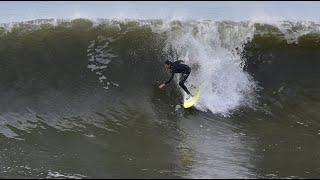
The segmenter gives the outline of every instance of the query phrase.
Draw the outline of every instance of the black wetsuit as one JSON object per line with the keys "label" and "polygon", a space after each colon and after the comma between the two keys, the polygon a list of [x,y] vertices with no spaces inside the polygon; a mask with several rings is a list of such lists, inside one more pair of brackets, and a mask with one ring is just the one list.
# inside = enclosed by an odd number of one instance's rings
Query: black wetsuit
{"label": "black wetsuit", "polygon": [[188,90],[184,83],[188,77],[191,71],[191,68],[188,66],[184,64],[181,64],[182,60],[178,60],[180,61],[175,61],[171,66],[171,75],[168,81],[164,83],[166,84],[166,85],[170,83],[173,78],[175,73],[181,73],[180,82],[179,80],[179,85],[183,88],[186,93],[190,95],[191,94]]}

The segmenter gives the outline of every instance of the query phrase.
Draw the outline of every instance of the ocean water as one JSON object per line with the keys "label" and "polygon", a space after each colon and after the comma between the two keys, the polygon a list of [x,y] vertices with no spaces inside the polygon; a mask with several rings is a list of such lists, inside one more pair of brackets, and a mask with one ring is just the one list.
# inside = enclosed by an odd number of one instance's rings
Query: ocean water
{"label": "ocean water", "polygon": [[[320,111],[320,50],[320,25],[314,10],[320,5],[316,2],[241,2],[149,2],[0,2],[0,53],[0,178],[319,178],[320,168]],[[178,85],[178,74],[165,90],[158,89],[159,82],[167,80],[169,76],[162,63],[167,60],[175,61],[182,58],[193,70],[186,83],[187,87],[201,86],[201,98],[194,108],[184,110],[180,105],[185,95]],[[304,15],[299,15],[297,8],[303,9]]]}

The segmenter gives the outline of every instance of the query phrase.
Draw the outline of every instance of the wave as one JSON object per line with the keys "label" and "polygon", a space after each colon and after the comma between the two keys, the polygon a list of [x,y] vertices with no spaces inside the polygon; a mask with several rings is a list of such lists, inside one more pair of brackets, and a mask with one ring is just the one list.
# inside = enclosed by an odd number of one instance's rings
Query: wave
{"label": "wave", "polygon": [[[302,78],[316,80],[319,76],[317,72],[319,68],[318,54],[319,44],[319,29],[320,25],[314,22],[292,22],[286,21],[268,24],[256,22],[206,21],[148,20],[115,20],[101,19],[94,21],[86,19],[66,20],[46,19],[32,21],[2,24],[0,31],[0,73],[1,77],[0,81],[3,90],[12,89],[19,90],[25,93],[38,93],[51,89],[77,89],[85,87],[100,87],[105,89],[107,93],[126,91],[139,94],[141,90],[148,92],[154,92],[158,81],[166,80],[169,76],[163,67],[163,61],[183,59],[193,69],[186,86],[200,85],[202,90],[202,98],[196,106],[198,110],[226,116],[241,107],[254,108],[260,96],[267,92],[281,87],[285,84],[291,88],[288,80],[298,80]],[[180,94],[185,95],[177,86],[171,86],[168,91],[172,88],[181,92],[168,95],[177,102]],[[160,89],[157,93],[163,93]]]}

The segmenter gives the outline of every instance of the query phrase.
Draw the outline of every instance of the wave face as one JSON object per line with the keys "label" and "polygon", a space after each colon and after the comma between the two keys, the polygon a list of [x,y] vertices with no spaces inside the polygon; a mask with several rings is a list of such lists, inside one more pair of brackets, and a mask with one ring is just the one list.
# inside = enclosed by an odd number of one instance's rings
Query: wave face
{"label": "wave face", "polygon": [[[43,172],[47,172],[47,177],[156,177],[245,177],[308,177],[317,174],[315,167],[308,163],[307,170],[308,174],[288,165],[278,156],[288,158],[301,156],[290,150],[299,138],[299,147],[308,148],[314,156],[318,153],[305,134],[317,139],[319,131],[315,127],[319,124],[320,72],[320,25],[314,22],[297,21],[299,22],[286,21],[269,23],[254,22],[154,20],[119,20],[99,19],[94,21],[86,19],[65,20],[51,19],[40,19],[32,21],[2,24],[0,28],[0,92],[3,96],[0,100],[0,138],[4,137],[3,145],[10,149],[0,149],[5,168],[9,167],[16,170],[2,172],[1,177],[43,177]],[[191,90],[193,86],[200,86],[202,93],[201,99],[194,109],[186,111],[180,106],[184,93],[178,85],[178,75],[169,87],[164,90],[158,88],[159,82],[169,79],[169,73],[163,68],[166,60],[183,60],[193,69],[186,83]],[[67,156],[75,169],[59,168],[52,165],[38,169],[37,161],[64,162]],[[11,150],[15,150],[17,146],[30,152],[30,157],[25,157],[23,153],[17,152],[16,159],[19,163],[23,158],[28,166],[19,166],[9,159]],[[93,167],[90,172],[80,171],[79,158]],[[268,153],[268,149],[277,150],[278,137],[282,138],[279,144],[288,151],[278,151],[274,154]],[[41,147],[52,151],[32,150],[35,141],[39,142]],[[274,168],[263,156],[279,161]],[[141,164],[133,167],[126,165],[138,159]],[[109,169],[107,173],[104,168],[98,170],[94,167],[102,164]],[[60,142],[66,142],[67,136],[71,146],[62,146]],[[290,129],[301,125],[304,129],[297,131]],[[66,152],[65,156],[57,156],[56,152]],[[21,168],[25,168],[24,174],[19,174]],[[100,150],[90,150],[91,145]],[[141,155],[145,150],[149,155]],[[134,171],[130,168],[143,169]],[[310,155],[308,150],[304,157]],[[39,161],[38,152],[42,155]],[[293,168],[287,171],[286,167]]]}

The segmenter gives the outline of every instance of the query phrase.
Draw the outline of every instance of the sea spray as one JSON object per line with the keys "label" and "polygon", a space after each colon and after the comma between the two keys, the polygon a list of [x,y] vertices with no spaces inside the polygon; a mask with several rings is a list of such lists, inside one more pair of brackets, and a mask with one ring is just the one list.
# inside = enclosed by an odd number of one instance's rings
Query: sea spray
{"label": "sea spray", "polygon": [[244,44],[252,38],[254,34],[254,24],[248,23],[236,23],[204,21],[205,22],[181,22],[172,21],[163,23],[163,25],[154,28],[155,32],[166,32],[168,37],[166,46],[163,51],[169,52],[173,48],[177,55],[172,60],[182,59],[187,64],[192,67],[192,71],[187,83],[189,87],[192,85],[201,86],[201,99],[195,108],[205,111],[209,110],[213,113],[219,113],[226,116],[232,110],[241,105],[249,105],[254,98],[254,93],[256,85],[251,76],[243,70],[242,65],[243,64],[240,55]]}

